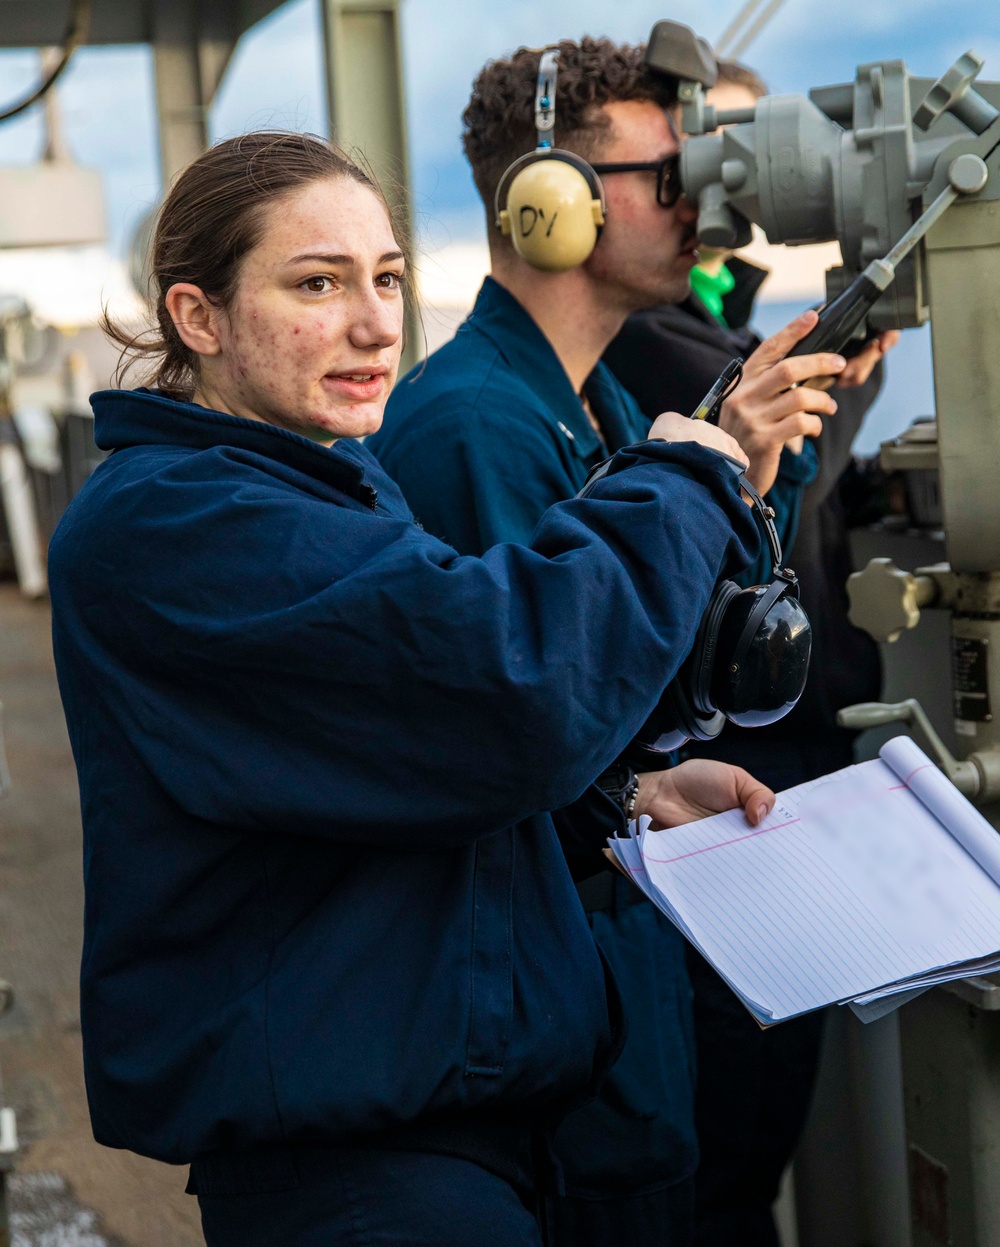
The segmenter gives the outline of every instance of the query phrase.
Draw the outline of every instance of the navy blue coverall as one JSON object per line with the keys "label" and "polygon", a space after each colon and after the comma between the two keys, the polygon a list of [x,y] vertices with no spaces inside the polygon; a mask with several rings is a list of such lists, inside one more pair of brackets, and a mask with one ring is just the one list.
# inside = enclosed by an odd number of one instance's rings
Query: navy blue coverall
{"label": "navy blue coverall", "polygon": [[[862,387],[836,390],[837,414],[826,418],[819,443],[807,440],[801,456],[783,452],[778,482],[767,498],[778,513],[786,561],[796,569],[813,630],[813,654],[804,697],[786,719],[769,727],[748,730],[729,726],[715,742],[691,744],[688,752],[741,764],[778,791],[851,764],[853,735],[836,726],[836,711],[845,704],[876,699],[880,685],[875,643],[848,623],[844,585],[851,568],[844,518],[836,494],[837,481],[850,460],[850,445],[882,382],[881,364]],[[696,1117],[701,1157],[696,1190],[696,1247],[777,1247],[778,1239],[771,1208],[806,1119],[819,1060],[823,1013],[816,1013],[762,1032],[730,989],[699,954],[689,948],[688,965],[693,987],[698,1066]],[[723,302],[724,326],[693,292],[683,304],[664,306],[632,315],[603,357],[650,416],[664,408],[693,406],[734,354],[749,355],[761,342],[749,325],[755,297],[767,273],[736,256],[727,262],[736,283]],[[659,370],[648,367],[651,357],[662,362]]]}
{"label": "navy blue coverall", "polygon": [[715,579],[755,556],[758,542],[728,465],[703,447],[652,443],[622,451],[592,497],[552,508],[527,546],[505,545],[468,559],[417,527],[392,481],[363,446],[344,440],[327,449],[293,433],[142,391],[95,395],[96,441],[111,452],[64,514],[49,553],[55,660],[81,787],[86,897],[81,1003],[86,1084],[97,1140],[191,1168],[210,1247],[358,1247],[387,1242],[436,1247],[537,1243],[537,1231],[517,1192],[530,1199],[531,1143],[597,1082],[616,1052],[615,999],[574,887],[567,857],[594,860],[614,819],[591,784],[645,720],[690,645]]}
{"label": "navy blue coverall", "polygon": [[[366,442],[400,486],[419,523],[465,554],[481,554],[500,541],[528,542],[545,509],[580,490],[591,467],[622,446],[645,437],[650,423],[604,364],[598,364],[584,390],[604,436],[603,445],[552,346],[517,300],[492,278],[487,278],[472,313],[454,338],[398,384],[389,401],[383,429]],[[569,1244],[681,1244],[689,1238],[697,1151],[693,1107],[694,1074],[691,993],[685,966],[683,938],[673,925],[625,881],[609,874],[582,886],[581,892],[597,942],[613,968],[627,1009],[628,1039],[597,1100],[571,1115],[557,1134],[556,1147],[565,1175],[566,1198],[553,1202],[558,1242]]]}

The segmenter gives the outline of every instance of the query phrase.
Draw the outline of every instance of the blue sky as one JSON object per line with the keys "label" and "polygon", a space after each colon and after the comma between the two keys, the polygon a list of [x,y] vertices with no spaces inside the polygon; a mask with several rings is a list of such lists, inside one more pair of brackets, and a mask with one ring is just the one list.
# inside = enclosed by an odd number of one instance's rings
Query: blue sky
{"label": "blue sky", "polygon": [[[482,235],[482,215],[459,147],[459,119],[474,74],[486,60],[522,45],[539,46],[563,36],[602,33],[621,40],[642,40],[655,20],[668,16],[688,23],[714,40],[741,6],[737,0],[708,5],[697,0],[675,0],[669,7],[643,0],[548,0],[545,5],[519,0],[497,5],[478,0],[403,0],[404,52],[415,203],[419,233],[432,245]],[[827,0],[788,0],[747,57],[777,91],[796,91],[853,77],[855,65],[871,60],[902,57],[917,72],[937,76],[965,49],[973,47],[987,58],[986,76],[1000,77],[1000,6],[968,0],[841,0],[833,17]],[[137,216],[156,198],[159,186],[150,55],[144,47],[84,49],[68,73],[61,95],[68,138],[76,159],[105,173],[110,235],[120,251]],[[317,0],[290,0],[243,39],[213,111],[212,128],[216,137],[265,124],[325,130]],[[0,127],[0,164],[34,161],[42,144],[39,118],[31,116]],[[0,52],[0,95],[12,98],[35,78],[38,58],[31,52]]]}

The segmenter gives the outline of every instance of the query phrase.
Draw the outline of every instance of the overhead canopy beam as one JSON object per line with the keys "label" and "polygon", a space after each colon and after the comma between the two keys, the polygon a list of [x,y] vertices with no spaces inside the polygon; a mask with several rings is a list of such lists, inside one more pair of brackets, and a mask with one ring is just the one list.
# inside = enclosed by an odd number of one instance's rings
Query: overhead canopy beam
{"label": "overhead canopy beam", "polygon": [[370,164],[390,198],[407,210],[405,188],[408,182],[408,162],[402,78],[399,21],[399,0],[321,0],[327,56],[326,84],[331,138],[345,149],[357,149]]}
{"label": "overhead canopy beam", "polygon": [[[59,44],[65,32],[69,10],[69,0],[0,0],[0,47],[40,47]],[[154,24],[158,10],[171,8],[172,0],[96,0],[87,42],[92,45],[152,42],[154,35]],[[200,0],[199,11],[207,21],[223,17],[238,36],[280,6],[283,0]]]}
{"label": "overhead canopy beam", "polygon": [[[148,42],[153,47],[161,163],[164,185],[205,148],[208,139],[207,114],[239,36],[279,6],[282,0],[95,0],[87,42],[92,45]],[[70,9],[69,0],[0,0],[0,47],[41,47],[59,44],[63,38]]]}
{"label": "overhead canopy beam", "polygon": [[198,0],[161,0],[154,9],[152,36],[163,184],[167,186],[178,172],[205,150],[208,143],[208,112],[236,43],[238,35],[232,10],[226,11],[220,6],[205,6]]}
{"label": "overhead canopy beam", "polygon": [[[412,214],[409,190],[409,168],[404,100],[400,22],[401,0],[320,0],[323,19],[328,110],[331,138],[350,154],[360,155],[374,173],[408,233],[412,234]],[[407,347],[403,364],[411,364],[416,357],[418,324],[412,315],[407,325]]]}

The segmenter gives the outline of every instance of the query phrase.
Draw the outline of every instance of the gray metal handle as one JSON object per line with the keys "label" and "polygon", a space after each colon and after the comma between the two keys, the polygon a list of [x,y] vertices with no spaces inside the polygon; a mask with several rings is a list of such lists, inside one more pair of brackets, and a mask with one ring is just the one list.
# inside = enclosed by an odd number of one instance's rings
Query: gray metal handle
{"label": "gray metal handle", "polygon": [[957,761],[936,732],[919,702],[912,697],[897,703],[882,703],[876,702],[860,703],[841,709],[837,714],[838,725],[854,730],[863,730],[900,723],[919,728],[940,768],[963,794],[971,798],[978,795],[981,787],[980,771],[972,760]]}

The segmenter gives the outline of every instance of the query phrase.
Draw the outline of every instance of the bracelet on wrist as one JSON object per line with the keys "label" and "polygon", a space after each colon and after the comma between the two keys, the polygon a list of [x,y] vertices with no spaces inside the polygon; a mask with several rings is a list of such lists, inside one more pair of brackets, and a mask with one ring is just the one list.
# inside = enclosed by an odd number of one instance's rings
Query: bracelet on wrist
{"label": "bracelet on wrist", "polygon": [[625,816],[626,821],[630,821],[634,816],[638,796],[639,784],[638,777],[631,768],[623,764],[616,764],[607,770],[595,781],[596,785],[617,804]]}
{"label": "bracelet on wrist", "polygon": [[624,802],[622,807],[627,822],[630,822],[635,816],[635,810],[639,793],[639,781],[637,776],[633,775],[632,783],[629,785],[627,798]]}

